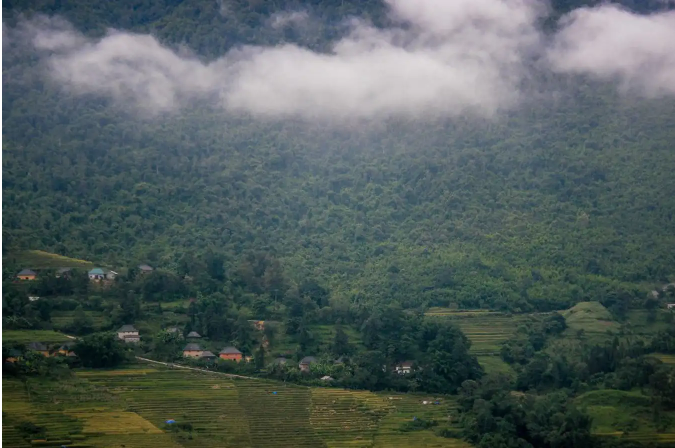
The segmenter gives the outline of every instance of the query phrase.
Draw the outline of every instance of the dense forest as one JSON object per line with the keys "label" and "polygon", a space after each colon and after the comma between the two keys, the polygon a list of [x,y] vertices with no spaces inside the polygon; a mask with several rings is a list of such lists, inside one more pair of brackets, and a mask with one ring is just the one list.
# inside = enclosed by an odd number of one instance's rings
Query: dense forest
{"label": "dense forest", "polygon": [[[3,45],[3,245],[5,254],[21,249],[43,249],[116,267],[143,261],[175,271],[181,260],[213,250],[225,257],[224,270],[228,277],[258,252],[279,260],[292,285],[309,276],[328,286],[335,303],[398,301],[405,307],[457,304],[461,307],[488,307],[521,311],[560,309],[619,290],[641,299],[651,284],[667,282],[675,265],[674,182],[672,174],[675,105],[671,99],[641,99],[617,93],[613,87],[580,78],[560,84],[558,79],[541,80],[544,86],[561,92],[554,102],[533,98],[519,108],[489,119],[438,117],[427,121],[392,119],[347,127],[299,120],[264,120],[215,110],[207,105],[193,105],[179,114],[142,117],[102,97],[75,95],[46,78],[40,61],[10,29]],[[356,15],[383,27],[387,21],[383,3],[344,2],[224,2],[180,1],[123,2],[29,1],[3,3],[6,26],[37,13],[63,16],[86,35],[99,36],[108,27],[152,34],[168,45],[183,44],[208,61],[236,45],[292,42],[321,51],[343,32],[341,18]],[[277,11],[308,10],[321,26],[305,33],[266,25]],[[578,6],[559,2],[558,13]]]}

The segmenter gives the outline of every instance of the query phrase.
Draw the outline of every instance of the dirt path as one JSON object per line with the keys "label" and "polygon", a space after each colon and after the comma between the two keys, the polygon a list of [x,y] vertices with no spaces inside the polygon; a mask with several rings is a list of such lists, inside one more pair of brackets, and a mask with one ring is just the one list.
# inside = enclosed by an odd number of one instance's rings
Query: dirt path
{"label": "dirt path", "polygon": [[177,364],[157,361],[137,356],[135,358],[140,361],[167,366],[167,367],[197,371],[201,372],[221,375],[232,378],[250,379],[255,380],[261,379],[256,377],[245,376],[234,374],[230,374],[221,372],[198,368],[184,366]]}
{"label": "dirt path", "polygon": [[[215,371],[210,370],[179,365],[180,364],[169,363],[157,361],[146,358],[135,356],[135,359],[140,361],[162,365],[172,368],[184,369],[189,370],[198,371],[206,373],[216,374],[221,375],[232,378],[250,379],[255,380],[259,380],[261,379],[256,377],[244,376],[235,374],[231,374]],[[77,340],[77,337],[72,336],[63,334],[68,338],[73,340]]]}

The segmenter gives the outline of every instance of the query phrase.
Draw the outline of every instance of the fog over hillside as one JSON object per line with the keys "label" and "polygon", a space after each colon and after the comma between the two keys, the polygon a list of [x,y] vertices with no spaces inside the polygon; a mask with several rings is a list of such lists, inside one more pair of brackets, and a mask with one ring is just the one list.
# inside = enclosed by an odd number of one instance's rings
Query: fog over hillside
{"label": "fog over hillside", "polygon": [[[425,0],[417,2],[386,0],[391,25],[382,28],[357,18],[343,18],[349,31],[332,43],[328,52],[319,52],[281,41],[265,46],[241,45],[208,62],[187,48],[177,49],[164,45],[150,34],[131,33],[123,29],[110,29],[102,38],[87,38],[60,16],[38,16],[22,20],[17,27],[5,32],[5,38],[30,45],[43,63],[46,76],[77,93],[102,95],[149,115],[178,109],[196,101],[214,103],[226,110],[264,117],[287,117],[343,119],[366,119],[388,117],[489,116],[518,106],[535,88],[530,80],[537,77],[579,75],[614,82],[621,91],[650,97],[675,95],[675,10],[641,15],[611,4],[575,9],[560,18],[555,31],[543,33],[542,24],[552,11],[545,3],[526,0]],[[268,27],[301,29],[318,20],[303,10],[275,14],[266,22]]]}

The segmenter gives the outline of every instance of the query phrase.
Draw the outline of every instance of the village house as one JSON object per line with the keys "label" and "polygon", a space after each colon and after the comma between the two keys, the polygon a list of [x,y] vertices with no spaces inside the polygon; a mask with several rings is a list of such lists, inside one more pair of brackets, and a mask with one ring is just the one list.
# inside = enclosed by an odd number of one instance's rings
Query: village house
{"label": "village house", "polygon": [[140,336],[140,335],[135,334],[137,335],[130,335],[124,336],[123,340],[124,340],[125,343],[139,343],[141,339]]}
{"label": "village house", "polygon": [[35,271],[26,268],[19,272],[16,277],[20,280],[35,280],[37,275]]}
{"label": "village house", "polygon": [[302,359],[299,364],[299,367],[302,372],[309,372],[311,364],[317,362],[316,358],[312,356],[307,356],[303,358]]}
{"label": "village house", "polygon": [[132,325],[124,325],[117,330],[118,338],[127,342],[139,342],[140,338],[138,330]]}
{"label": "village house", "polygon": [[22,354],[22,353],[15,349],[10,349],[9,351],[9,355],[5,360],[5,362],[10,363],[15,363],[17,360]]}
{"label": "village house", "polygon": [[43,355],[44,356],[49,356],[50,354],[48,348],[43,344],[39,342],[30,342],[32,343],[28,344],[28,349],[39,353]]}
{"label": "village house", "polygon": [[70,341],[65,343],[59,347],[58,352],[59,355],[70,357],[75,357],[76,355],[74,351],[72,349],[75,345],[76,344],[74,341]]}
{"label": "village house", "polygon": [[57,278],[69,278],[73,269],[67,267],[63,267],[58,269],[57,270],[55,276]]}
{"label": "village house", "polygon": [[408,374],[412,372],[414,362],[412,361],[405,361],[396,365],[394,371],[400,375]]}
{"label": "village house", "polygon": [[258,330],[259,331],[264,331],[264,322],[266,321],[260,320],[249,320],[249,322],[253,325],[254,329]]}
{"label": "village house", "polygon": [[186,357],[198,358],[199,357],[203,354],[204,350],[203,351],[199,345],[200,344],[193,343],[189,343],[184,347],[183,352],[183,356]]}
{"label": "village house", "polygon": [[216,358],[215,353],[214,355],[211,351],[205,350],[207,351],[203,351],[201,355],[200,354],[199,359],[206,360],[215,360]]}
{"label": "village house", "polygon": [[227,360],[232,360],[237,362],[241,361],[242,357],[242,353],[236,348],[231,346],[229,346],[222,349],[219,353],[220,359]]}
{"label": "village house", "polygon": [[146,264],[142,264],[138,266],[138,268],[141,274],[145,274],[150,273],[155,269]]}
{"label": "village house", "polygon": [[117,272],[111,270],[100,268],[93,268],[88,272],[89,280],[99,282],[105,280],[114,280],[117,275]]}
{"label": "village house", "polygon": [[675,309],[675,303],[670,303],[666,305],[667,309]]}
{"label": "village house", "polygon": [[192,338],[196,339],[201,338],[201,335],[195,331],[192,331],[188,333],[187,338]]}
{"label": "village house", "polygon": [[279,366],[286,365],[287,361],[287,359],[286,358],[282,356],[283,357],[279,357],[273,360],[271,364],[274,366]]}
{"label": "village house", "polygon": [[105,278],[105,274],[102,268],[92,268],[88,273],[89,279],[93,281],[100,281],[104,279]]}

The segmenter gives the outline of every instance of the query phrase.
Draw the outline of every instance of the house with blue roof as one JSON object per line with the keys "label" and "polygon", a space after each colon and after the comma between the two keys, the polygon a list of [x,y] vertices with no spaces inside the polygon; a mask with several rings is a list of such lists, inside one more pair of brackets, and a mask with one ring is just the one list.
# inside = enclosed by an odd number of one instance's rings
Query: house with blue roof
{"label": "house with blue roof", "polygon": [[88,273],[89,278],[90,280],[99,281],[105,279],[105,273],[102,268],[92,268]]}
{"label": "house with blue roof", "polygon": [[89,278],[91,281],[114,280],[117,274],[115,271],[110,270],[102,268],[92,268],[88,273]]}

